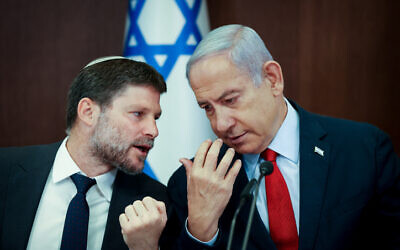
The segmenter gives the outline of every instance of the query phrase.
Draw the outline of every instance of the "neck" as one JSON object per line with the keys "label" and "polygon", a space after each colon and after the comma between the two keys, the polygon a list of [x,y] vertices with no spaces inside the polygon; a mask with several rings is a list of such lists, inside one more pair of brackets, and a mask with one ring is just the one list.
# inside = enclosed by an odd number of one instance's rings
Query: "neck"
{"label": "neck", "polygon": [[281,106],[280,113],[280,123],[278,129],[278,131],[281,126],[287,115],[288,111],[288,107],[286,102],[284,98],[282,96],[281,103],[280,108]]}
{"label": "neck", "polygon": [[262,148],[262,149],[259,153],[265,150],[270,144],[278,132],[283,123],[284,119],[285,120],[288,110],[288,108],[285,99],[282,97],[277,104],[278,106],[277,112],[276,114],[277,118],[272,126],[273,126],[273,130],[270,137],[269,137]]}
{"label": "neck", "polygon": [[103,174],[112,170],[114,167],[104,163],[99,159],[93,155],[90,144],[90,140],[89,136],[81,135],[74,134],[71,130],[71,134],[66,143],[67,149],[71,157],[83,173],[84,173],[89,177],[95,177]]}

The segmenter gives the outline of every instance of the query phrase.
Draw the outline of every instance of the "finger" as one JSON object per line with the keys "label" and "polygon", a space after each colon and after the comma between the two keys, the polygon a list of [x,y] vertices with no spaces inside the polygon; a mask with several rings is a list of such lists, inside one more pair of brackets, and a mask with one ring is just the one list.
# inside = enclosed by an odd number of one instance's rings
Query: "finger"
{"label": "finger", "polygon": [[166,207],[164,202],[160,201],[156,201],[156,204],[158,212],[161,214],[165,213],[166,215]]}
{"label": "finger", "polygon": [[193,165],[196,166],[203,167],[206,156],[209,149],[212,143],[213,142],[209,139],[207,139],[201,144],[195,156],[194,163]]}
{"label": "finger", "polygon": [[147,209],[144,206],[142,202],[143,201],[138,200],[133,203],[133,207],[137,215],[140,217],[146,214]]}
{"label": "finger", "polygon": [[189,176],[190,176],[190,171],[192,167],[193,163],[192,161],[186,158],[183,158],[179,159],[179,162],[183,165],[184,165],[186,171],[186,175]]}
{"label": "finger", "polygon": [[154,198],[148,196],[143,199],[143,203],[149,212],[153,213],[158,216],[160,214],[166,213],[166,208],[164,202],[155,200]]}
{"label": "finger", "polygon": [[157,203],[158,212],[160,213],[163,225],[165,225],[167,221],[166,207],[164,202],[159,201],[155,202]]}
{"label": "finger", "polygon": [[164,226],[167,220],[166,211],[164,202],[158,201],[151,197],[146,197],[143,199],[143,203],[144,205],[149,211],[152,215],[153,218],[157,219],[157,224],[162,225]]}
{"label": "finger", "polygon": [[146,209],[148,211],[152,213],[157,213],[157,205],[156,203],[157,201],[151,197],[147,196],[144,199],[143,197],[142,203]]}
{"label": "finger", "polygon": [[228,169],[230,165],[235,154],[235,152],[233,148],[229,148],[225,153],[216,170],[219,176],[225,178]]}
{"label": "finger", "polygon": [[125,209],[125,214],[128,219],[129,220],[131,220],[135,217],[137,217],[137,213],[136,213],[134,208],[133,205],[128,205]]}
{"label": "finger", "polygon": [[215,170],[217,163],[218,157],[221,147],[223,144],[222,140],[218,138],[219,139],[215,140],[209,149],[207,153],[206,159],[204,165],[204,167],[209,169],[211,170]]}
{"label": "finger", "polygon": [[121,215],[120,213],[119,220],[121,228],[122,229],[126,227],[127,227],[128,223],[129,223],[128,219],[124,213],[122,213]]}
{"label": "finger", "polygon": [[225,178],[228,182],[228,185],[233,186],[233,185],[238,174],[242,165],[242,163],[240,159],[237,159],[234,164],[230,170],[228,172]]}

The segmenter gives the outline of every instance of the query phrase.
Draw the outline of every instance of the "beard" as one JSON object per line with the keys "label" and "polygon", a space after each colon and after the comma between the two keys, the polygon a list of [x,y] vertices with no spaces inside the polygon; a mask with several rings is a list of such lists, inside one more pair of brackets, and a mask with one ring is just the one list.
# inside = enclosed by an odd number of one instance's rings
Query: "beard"
{"label": "beard", "polygon": [[140,162],[135,164],[128,156],[129,150],[136,145],[147,145],[152,148],[155,140],[147,137],[141,137],[131,141],[127,140],[128,136],[124,136],[119,128],[110,124],[109,118],[102,112],[100,115],[98,123],[90,139],[92,155],[105,164],[110,165],[128,174],[133,175],[141,173],[144,167],[145,156],[136,156]]}

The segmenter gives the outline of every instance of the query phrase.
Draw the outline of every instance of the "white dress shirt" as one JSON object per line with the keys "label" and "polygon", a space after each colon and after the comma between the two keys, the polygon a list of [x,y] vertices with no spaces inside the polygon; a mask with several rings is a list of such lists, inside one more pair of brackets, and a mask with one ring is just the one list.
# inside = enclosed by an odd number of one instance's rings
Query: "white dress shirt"
{"label": "white dress shirt", "polygon": [[[49,175],[42,194],[33,225],[27,247],[28,250],[45,249],[59,249],[60,247],[66,213],[70,202],[77,192],[75,184],[69,177],[75,173],[79,173],[84,175],[71,157],[65,144],[69,137],[65,138],[57,152],[54,163]],[[87,249],[101,249],[102,245],[112,192],[113,185],[117,171],[116,169],[96,177],[96,184],[89,189],[86,195],[86,199],[90,210],[89,217]]]}
{"label": "white dress shirt", "polygon": [[[276,161],[279,169],[287,185],[294,212],[297,230],[299,233],[299,202],[300,198],[299,155],[299,118],[297,113],[288,101],[285,99],[288,109],[287,115],[278,131],[268,148],[278,153]],[[259,169],[259,164],[265,160],[258,154],[247,154],[243,156],[243,165],[249,180],[253,178],[259,179],[258,178],[260,174]],[[267,208],[265,182],[265,178],[263,178],[260,184],[259,194],[256,203],[257,209],[264,224],[269,232],[268,208]]]}
{"label": "white dress shirt", "polygon": [[[270,149],[278,153],[276,161],[288,188],[293,209],[298,235],[299,233],[299,202],[300,198],[299,155],[299,143],[300,139],[299,128],[299,115],[285,97],[285,99],[288,109],[287,114],[280,128],[268,147]],[[257,179],[260,175],[259,166],[264,160],[259,154],[242,154],[243,166],[250,181],[253,177]],[[256,204],[257,209],[266,228],[269,232],[269,223],[266,196],[265,179],[264,177],[261,182]],[[217,239],[218,231],[217,232],[213,239],[207,242],[203,242],[197,239],[191,234],[187,228],[187,219],[186,222],[186,231],[191,238],[209,246],[213,245]]]}

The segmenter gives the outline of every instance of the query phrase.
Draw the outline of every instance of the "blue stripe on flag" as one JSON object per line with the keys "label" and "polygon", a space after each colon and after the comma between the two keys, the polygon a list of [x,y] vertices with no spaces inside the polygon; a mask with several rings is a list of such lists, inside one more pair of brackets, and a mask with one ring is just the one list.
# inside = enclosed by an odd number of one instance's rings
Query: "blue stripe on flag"
{"label": "blue stripe on flag", "polygon": [[[195,0],[194,5],[192,9],[189,8],[187,2],[183,0],[175,0],[177,5],[185,19],[185,23],[174,45],[153,45],[147,44],[138,24],[138,19],[143,8],[145,0],[137,0],[134,10],[130,4],[129,13],[130,26],[125,41],[124,52],[124,56],[130,57],[139,55],[144,57],[147,63],[154,67],[157,71],[161,73],[166,80],[180,55],[191,55],[194,51],[197,45],[189,45],[185,43],[191,34],[199,41],[201,40],[201,35],[196,23],[196,19],[200,10],[201,0]],[[154,56],[158,54],[163,54],[168,56],[163,66],[159,66]],[[135,46],[130,46],[129,43],[132,36],[134,36],[137,43]]]}
{"label": "blue stripe on flag", "polygon": [[152,170],[150,164],[146,161],[145,160],[144,170],[143,168],[143,173],[147,174],[147,175],[156,180],[158,180],[158,179],[155,174]]}
{"label": "blue stripe on flag", "polygon": [[[202,36],[200,27],[203,27],[205,18],[201,18],[202,22],[197,22],[200,16],[206,17],[201,10],[206,4],[205,0],[128,0],[129,4],[128,16],[129,24],[126,31],[126,35],[124,43],[124,56],[144,61],[156,69],[164,78],[167,81],[170,74],[173,69],[180,69],[186,65],[176,64],[181,55],[190,56],[194,51]],[[149,176],[164,183],[164,184],[177,166],[177,163],[180,156],[175,153],[172,154],[156,151],[158,156],[149,160],[153,165],[152,167],[146,159],[143,172]],[[185,114],[190,116],[195,123],[187,122],[178,125],[167,122],[163,124],[164,129],[170,126],[173,128],[171,134],[177,133],[181,130],[190,131],[194,130],[197,131],[201,129],[197,126],[208,126],[208,123],[204,113],[193,115],[191,109],[188,113],[189,108],[199,109],[195,100],[187,102],[184,109],[180,110]],[[198,137],[194,139],[188,144],[186,138],[173,138],[179,145],[176,150],[183,155],[192,153],[191,151],[196,152],[199,144],[206,139],[213,135],[209,128],[200,133]],[[171,26],[159,27],[155,25],[146,26],[146,30],[142,30],[141,25],[152,23],[155,19],[160,20],[164,17],[175,18],[174,11],[179,11],[181,15],[177,15],[176,19],[179,29],[174,30],[177,26]],[[151,32],[157,34],[166,32],[174,35],[177,30],[175,43],[159,41],[146,41],[145,35]],[[180,79],[175,77],[174,81],[175,86],[169,86],[168,89],[178,86],[177,80],[185,83],[186,89],[182,87],[179,91],[175,90],[178,95],[192,95],[191,91],[188,86],[184,73]],[[169,6],[165,10],[155,8],[160,5]],[[172,102],[181,105],[181,102],[177,102],[169,97],[169,105]],[[162,141],[171,141],[171,136],[167,135]],[[179,17],[184,21],[178,24]],[[165,113],[171,112],[171,111],[165,109]],[[155,9],[150,11],[149,6]],[[157,168],[157,171],[153,171],[152,168]],[[163,59],[159,59],[161,55]]]}

